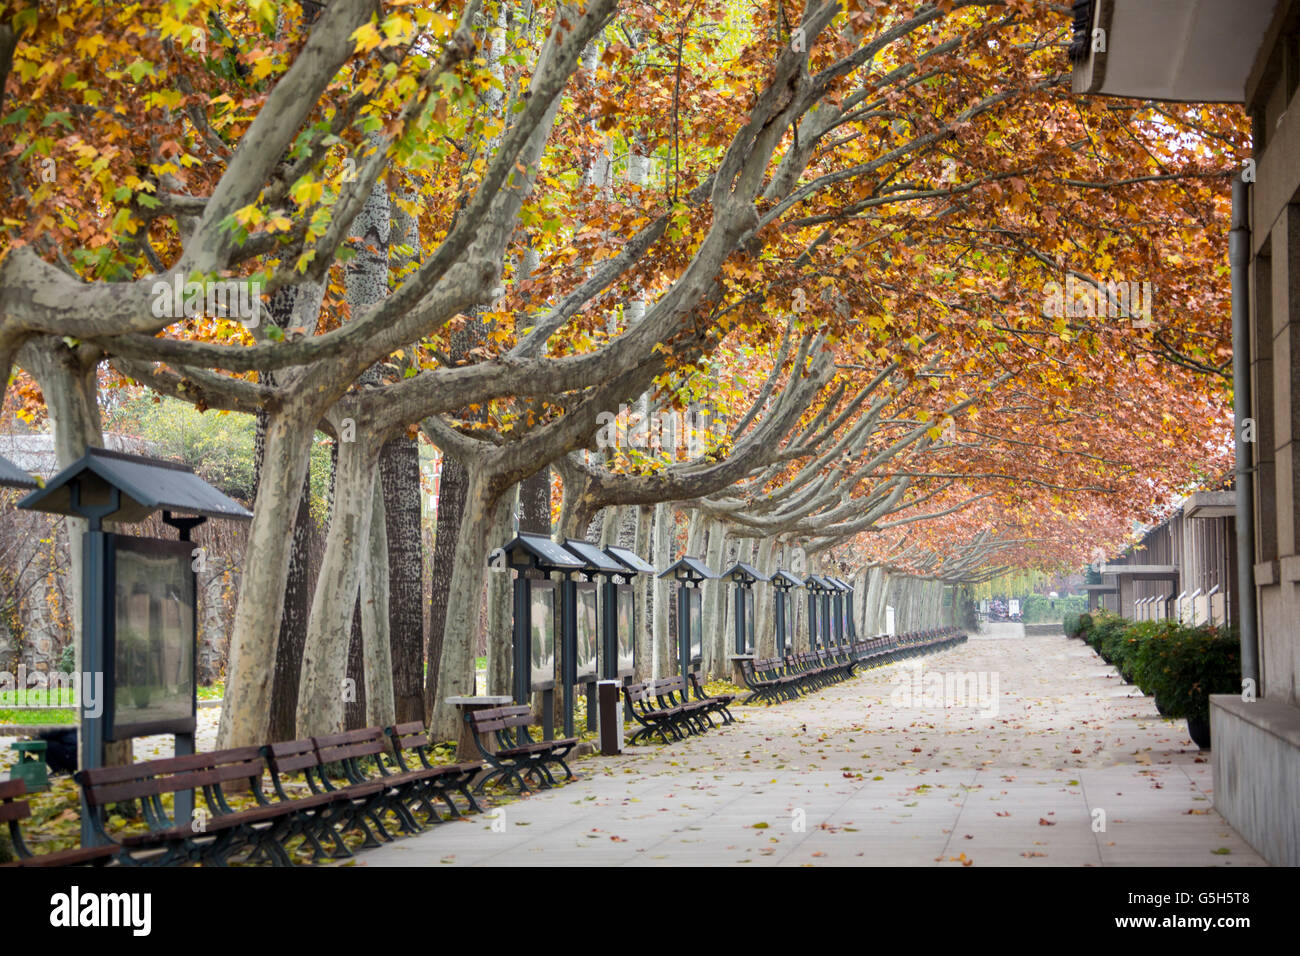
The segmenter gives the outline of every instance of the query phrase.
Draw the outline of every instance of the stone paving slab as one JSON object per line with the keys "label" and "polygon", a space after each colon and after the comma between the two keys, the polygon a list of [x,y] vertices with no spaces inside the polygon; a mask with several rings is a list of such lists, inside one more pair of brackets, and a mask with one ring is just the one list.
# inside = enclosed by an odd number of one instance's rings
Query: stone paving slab
{"label": "stone paving slab", "polygon": [[[1185,724],[1161,719],[1153,706],[1083,646],[1060,635],[985,636],[933,657],[875,669],[801,700],[772,707],[734,707],[738,723],[683,742],[630,748],[618,757],[586,757],[574,766],[583,779],[506,804],[500,817],[477,816],[359,854],[355,865],[849,866],[1257,866],[1265,863],[1212,809],[1210,765],[1187,736]],[[967,683],[971,694],[930,700],[922,691],[933,675]]]}

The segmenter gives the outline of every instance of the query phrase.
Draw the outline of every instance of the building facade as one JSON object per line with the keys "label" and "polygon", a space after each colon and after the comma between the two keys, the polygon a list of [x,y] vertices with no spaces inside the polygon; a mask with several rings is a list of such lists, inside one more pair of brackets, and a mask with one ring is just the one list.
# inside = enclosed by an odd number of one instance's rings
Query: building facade
{"label": "building facade", "polygon": [[1238,395],[1250,392],[1250,408],[1238,410],[1238,474],[1248,477],[1241,508],[1250,514],[1255,553],[1238,567],[1252,578],[1256,627],[1243,629],[1244,686],[1241,695],[1217,695],[1211,701],[1215,806],[1260,854],[1275,864],[1300,865],[1300,508],[1296,504],[1300,471],[1300,201],[1300,0],[1202,0],[1180,4],[1139,0],[1096,0],[1075,4],[1076,20],[1071,53],[1075,93],[1155,100],[1241,104],[1251,117],[1254,151],[1225,172],[1225,184],[1234,179],[1234,347]]}

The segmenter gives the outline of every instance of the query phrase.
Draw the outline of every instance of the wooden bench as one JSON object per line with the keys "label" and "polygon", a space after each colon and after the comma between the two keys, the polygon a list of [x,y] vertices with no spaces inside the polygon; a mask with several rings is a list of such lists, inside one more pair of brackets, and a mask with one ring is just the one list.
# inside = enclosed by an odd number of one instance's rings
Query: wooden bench
{"label": "wooden bench", "polygon": [[[361,832],[363,847],[374,847],[395,839],[383,822],[386,815],[393,815],[402,831],[413,834],[424,830],[413,814],[411,803],[420,804],[429,822],[438,816],[420,789],[419,776],[387,774],[381,756],[390,747],[383,729],[375,727],[267,745],[263,750],[272,778],[272,784],[281,805],[295,805],[307,799],[318,811],[304,834],[312,844],[316,857],[344,858],[353,855],[339,833],[350,831]],[[300,771],[311,795],[294,799],[285,788],[285,777]],[[335,846],[334,852],[326,851],[320,841],[327,837]],[[377,767],[376,775],[371,777],[367,764]]]}
{"label": "wooden bench", "polygon": [[[265,763],[258,747],[247,747],[81,771],[74,776],[81,787],[86,804],[92,811],[91,827],[105,844],[116,844],[119,863],[128,864],[176,865],[190,863],[224,866],[233,855],[246,852],[250,862],[264,860],[276,865],[293,865],[282,845],[295,830],[296,809],[293,805],[269,804],[238,812],[229,806],[222,787],[243,780],[252,791],[259,791]],[[103,812],[116,803],[136,806],[149,831],[114,839],[104,827]],[[201,790],[208,812],[183,823],[174,820],[165,807],[163,795]]]}
{"label": "wooden bench", "polygon": [[20,821],[29,818],[31,813],[29,800],[22,799],[26,794],[26,782],[21,779],[0,781],[0,822],[7,823],[12,847],[18,859],[2,865],[11,867],[24,866],[52,867],[65,866],[103,866],[113,863],[121,848],[115,844],[36,854],[26,845],[20,826]]}
{"label": "wooden bench", "polygon": [[660,708],[668,710],[678,707],[681,717],[681,725],[691,734],[702,733],[711,727],[715,726],[710,716],[713,708],[707,701],[689,697],[687,679],[679,675],[654,679],[649,689],[659,704]]}
{"label": "wooden bench", "polygon": [[894,657],[894,639],[886,635],[883,635],[858,642],[855,646],[855,655],[860,665],[873,666],[881,666],[892,661]]}
{"label": "wooden bench", "polygon": [[751,693],[742,703],[775,702],[797,698],[803,693],[822,688],[850,677],[859,661],[848,648],[838,648],[832,651],[824,650],[809,653],[791,654],[784,657],[746,662],[742,669],[742,675]]}
{"label": "wooden bench", "polygon": [[717,714],[725,724],[733,723],[735,719],[729,710],[729,706],[735,701],[735,695],[727,694],[715,696],[710,696],[706,693],[702,676],[699,671],[692,671],[688,676],[694,699],[706,704],[708,709],[705,713]]}
{"label": "wooden bench", "polygon": [[800,695],[800,679],[785,672],[785,660],[778,658],[770,658],[742,662],[742,676],[751,693],[742,703],[749,703],[757,701],[773,701],[794,699]]}
{"label": "wooden bench", "polygon": [[[512,705],[466,712],[466,720],[470,723],[479,752],[492,769],[479,780],[474,789],[481,793],[489,781],[496,778],[517,783],[521,792],[529,789],[525,777],[533,777],[541,788],[548,788],[557,783],[550,770],[550,764],[557,764],[565,770],[566,780],[575,777],[564,759],[579,741],[576,737],[534,742],[527,729],[533,722],[531,710],[527,705]],[[498,748],[494,752],[483,745],[482,735],[492,733]]]}
{"label": "wooden bench", "polygon": [[[366,837],[366,845],[377,846],[379,842],[364,824],[364,813],[371,803],[366,797],[378,793],[379,787],[370,788],[369,794],[323,786],[317,773],[320,763],[315,742],[311,737],[297,740],[272,743],[261,748],[270,776],[273,791],[279,804],[299,808],[301,832],[313,848],[313,862],[323,858],[345,858],[353,855],[338,830],[360,829]],[[310,793],[291,795],[286,787],[287,778],[300,772]],[[334,851],[327,851],[321,842],[327,838],[334,846]],[[262,795],[258,803],[270,802]],[[362,824],[357,823],[358,816],[362,816]]]}
{"label": "wooden bench", "polygon": [[[301,836],[313,851],[313,860],[352,856],[339,831],[360,830],[368,847],[392,838],[382,819],[391,814],[406,833],[424,830],[415,814],[422,814],[424,824],[443,822],[433,801],[445,802],[454,817],[462,815],[451,793],[462,793],[471,812],[480,809],[468,787],[482,763],[437,765],[428,758],[429,739],[418,722],[383,728],[369,728],[313,738],[81,771],[76,776],[88,806],[96,812],[91,825],[105,845],[34,856],[23,840],[18,821],[31,815],[23,781],[0,782],[0,822],[8,822],[20,865],[58,866],[85,863],[225,865],[234,855],[247,854],[247,860],[293,865],[286,846]],[[149,831],[115,838],[104,827],[103,811],[120,803],[135,808]],[[162,797],[188,791],[202,792],[205,806],[191,821],[175,821]],[[247,786],[257,805],[244,811],[232,808],[224,788],[238,782]],[[308,793],[290,794],[286,777],[302,773]],[[262,785],[263,770],[270,770],[271,797]]]}
{"label": "wooden bench", "polygon": [[[452,796],[453,791],[458,793],[467,801],[469,812],[481,812],[480,808],[469,786],[483,766],[481,762],[475,761],[439,765],[432,762],[429,757],[433,742],[421,723],[417,721],[390,726],[385,731],[392,744],[394,758],[400,771],[406,773],[421,768],[429,772],[420,778],[421,786],[448,805],[452,818],[463,815]],[[418,768],[407,761],[413,755],[418,762]]]}
{"label": "wooden bench", "polygon": [[661,700],[657,702],[653,689],[653,681],[627,683],[623,688],[624,699],[633,718],[640,726],[628,741],[629,745],[650,740],[656,733],[664,744],[673,740],[680,740],[684,738],[679,726],[685,718],[685,709],[679,706],[664,706]]}
{"label": "wooden bench", "polygon": [[[446,788],[455,788],[465,794],[471,810],[480,809],[467,787],[482,767],[480,762],[436,766],[426,757],[430,739],[419,722],[413,722],[384,729],[373,727],[313,738],[319,763],[315,773],[324,790],[335,789],[328,768],[338,766],[340,779],[336,788],[344,792],[368,793],[375,782],[383,785],[374,798],[375,810],[391,813],[406,832],[419,832],[423,828],[414,815],[418,811],[423,814],[425,825],[443,822],[432,801],[439,798],[449,806],[454,816],[462,815]],[[422,765],[412,767],[405,762],[403,751],[418,753]],[[383,832],[382,817],[371,813],[379,828]],[[370,775],[368,766],[374,766],[377,776]],[[393,762],[391,768],[385,760],[388,755]]]}
{"label": "wooden bench", "polygon": [[727,707],[736,699],[731,695],[712,697],[705,694],[700,672],[692,672],[685,678],[679,676],[662,678],[627,685],[623,688],[626,701],[634,719],[641,725],[629,740],[630,744],[647,741],[657,735],[662,743],[683,739],[685,735],[696,735],[716,726],[712,716],[717,715],[726,724],[735,721]]}
{"label": "wooden bench", "polygon": [[[372,822],[385,842],[394,839],[383,823],[385,815],[393,816],[401,830],[411,835],[424,829],[414,815],[412,803],[420,804],[428,823],[440,821],[425,791],[420,771],[392,774],[384,767],[383,753],[391,748],[382,728],[370,727],[312,738],[318,761],[314,773],[323,791],[336,791],[349,797],[357,811],[350,817],[367,836],[367,847],[374,836],[367,831],[365,820]],[[425,778],[436,775],[437,771],[423,773]],[[375,767],[376,775],[371,775],[370,766]]]}
{"label": "wooden bench", "polygon": [[802,678],[801,689],[820,689],[827,686],[833,682],[833,671],[822,659],[820,655],[812,653],[802,653],[787,658],[787,672],[792,675],[797,675]]}

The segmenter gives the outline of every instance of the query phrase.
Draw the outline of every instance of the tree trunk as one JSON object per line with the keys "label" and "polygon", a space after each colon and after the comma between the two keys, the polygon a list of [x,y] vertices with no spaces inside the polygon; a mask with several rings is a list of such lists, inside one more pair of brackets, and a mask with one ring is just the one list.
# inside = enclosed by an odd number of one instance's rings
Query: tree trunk
{"label": "tree trunk", "polygon": [[[488,575],[488,612],[486,670],[486,692],[490,695],[512,695],[513,643],[513,579],[510,570],[493,570]],[[512,530],[515,495],[509,492],[497,502],[490,535],[490,547],[495,548],[509,540]]]}
{"label": "tree trunk", "polygon": [[363,634],[362,629],[362,599],[359,589],[354,599],[348,634],[344,687],[340,692],[343,698],[344,714],[341,730],[356,730],[366,727],[366,683]]}
{"label": "tree trunk", "polygon": [[[653,646],[652,671],[644,676],[650,677],[667,676],[673,671],[674,649],[671,644],[671,619],[674,614],[671,582],[655,575],[652,588],[652,642]],[[670,505],[663,503],[656,505],[654,510],[653,555],[651,562],[658,571],[662,571],[671,561],[675,532],[674,512]]]}
{"label": "tree trunk", "polygon": [[456,710],[447,703],[449,697],[474,695],[475,691],[474,651],[481,628],[481,613],[490,535],[496,502],[481,471],[475,468],[470,474],[449,583],[446,614],[438,673],[437,695],[430,722],[431,731],[435,739],[449,740],[458,738],[459,728]]}
{"label": "tree trunk", "polygon": [[[302,653],[305,644],[311,596],[310,561],[310,541],[314,529],[310,508],[310,463],[309,459],[294,519],[288,574],[284,590],[284,603],[276,648],[269,727],[270,739],[277,741],[293,740],[296,728],[296,711]],[[317,283],[281,289],[272,295],[269,304],[269,322],[283,330],[295,325],[295,313],[300,307],[318,313],[323,286]],[[255,460],[256,483],[260,483],[265,446],[267,414],[263,409],[256,417]],[[265,377],[266,384],[275,385],[276,373],[268,372]]]}
{"label": "tree trunk", "polygon": [[[719,676],[720,669],[725,673],[727,669],[725,631],[726,616],[722,601],[732,587],[721,578],[704,582],[701,606],[701,632],[702,636],[701,657],[701,672],[708,677]],[[709,520],[707,524],[708,545],[702,560],[715,573],[720,574],[727,557],[727,542],[726,529],[720,520]]]}
{"label": "tree trunk", "polygon": [[317,413],[292,401],[272,410],[267,419],[259,492],[248,537],[238,603],[232,630],[225,697],[216,748],[265,744],[268,728],[279,627],[292,548],[292,537],[285,532],[292,526],[309,464],[309,450],[317,418]]}
{"label": "tree trunk", "polygon": [[332,514],[314,597],[304,653],[296,723],[298,737],[335,733],[344,729],[345,705],[349,696],[358,704],[365,682],[348,672],[349,652],[363,564],[368,553],[376,472],[375,459],[378,450],[362,438],[362,430],[357,431],[358,441],[341,443],[338,447]]}
{"label": "tree trunk", "polygon": [[421,543],[421,503],[418,441],[404,437],[385,444],[381,453],[380,467],[387,545],[389,630],[393,671],[393,688],[396,719],[399,723],[424,720],[423,689],[424,638],[423,599],[423,559]]}
{"label": "tree trunk", "polygon": [[279,637],[276,650],[269,732],[271,741],[294,740],[296,728],[296,711],[302,656],[305,645],[310,603],[309,550],[312,527],[310,507],[310,479],[306,476],[303,483],[294,522],[290,558]]}
{"label": "tree trunk", "polygon": [[432,720],[439,683],[444,637],[450,600],[456,550],[463,518],[469,479],[469,473],[462,462],[444,452],[436,514],[436,532],[433,557],[428,634],[427,669],[424,701],[425,721]]}
{"label": "tree trunk", "polygon": [[[547,467],[519,483],[519,499],[520,531],[550,536],[552,532],[551,509],[551,469]],[[578,529],[576,536],[583,536],[585,529]]]}
{"label": "tree trunk", "polygon": [[393,682],[393,666],[389,625],[389,548],[387,539],[383,489],[376,479],[373,488],[369,541],[360,588],[367,726],[387,727],[394,723],[396,713]]}
{"label": "tree trunk", "polygon": [[[651,612],[653,607],[652,598],[655,579],[654,574],[637,574],[633,580],[635,626],[634,653],[636,679],[643,679],[652,673],[654,659]],[[633,548],[638,555],[647,556],[647,561],[653,561],[652,538],[655,509],[649,506],[637,507],[637,523]]]}
{"label": "tree trunk", "polygon": [[[775,638],[776,634],[774,588],[771,584],[760,582],[755,587],[754,605],[755,613],[755,656],[760,659],[771,658],[775,652]],[[775,570],[773,563],[773,554],[775,547],[775,538],[770,536],[760,539],[757,551],[757,568],[766,575]]]}

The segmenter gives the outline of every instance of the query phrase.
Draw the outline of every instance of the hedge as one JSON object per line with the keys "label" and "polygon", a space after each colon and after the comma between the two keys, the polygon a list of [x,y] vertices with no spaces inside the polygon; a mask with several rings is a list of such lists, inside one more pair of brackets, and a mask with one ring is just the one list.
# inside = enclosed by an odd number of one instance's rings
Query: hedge
{"label": "hedge", "polygon": [[1066,622],[1066,633],[1083,639],[1130,682],[1155,699],[1158,710],[1166,717],[1208,721],[1210,694],[1239,692],[1241,684],[1239,640],[1234,631],[1221,627],[1206,625],[1191,626],[1172,621],[1131,622],[1107,612],[1099,612],[1094,615],[1084,614]]}

